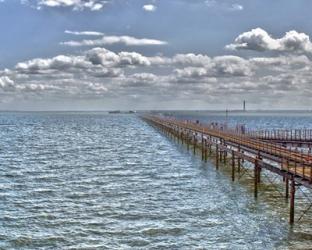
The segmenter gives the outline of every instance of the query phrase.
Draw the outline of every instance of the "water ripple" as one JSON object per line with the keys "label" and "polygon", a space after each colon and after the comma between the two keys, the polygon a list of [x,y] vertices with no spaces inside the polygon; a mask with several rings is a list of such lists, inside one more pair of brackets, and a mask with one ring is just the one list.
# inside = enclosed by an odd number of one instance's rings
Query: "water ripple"
{"label": "water ripple", "polygon": [[[1,148],[0,175],[0,248],[7,249],[230,249],[268,249],[281,246],[288,240],[289,231],[287,223],[269,212],[262,210],[245,188],[230,182],[229,178],[215,171],[213,166],[205,165],[199,160],[150,127],[134,115],[108,115],[101,113],[1,113],[0,124],[11,124],[0,129]],[[301,236],[310,241],[312,235]]]}

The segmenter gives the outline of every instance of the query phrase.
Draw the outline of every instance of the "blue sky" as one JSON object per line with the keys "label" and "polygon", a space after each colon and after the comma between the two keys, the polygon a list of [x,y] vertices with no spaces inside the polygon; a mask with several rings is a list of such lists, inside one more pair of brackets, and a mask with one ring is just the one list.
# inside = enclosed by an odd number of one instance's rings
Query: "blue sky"
{"label": "blue sky", "polygon": [[0,28],[1,32],[0,55],[0,109],[42,110],[67,109],[89,110],[128,109],[211,109],[236,108],[241,106],[241,101],[245,98],[252,108],[309,108],[311,89],[311,60],[312,46],[309,39],[312,32],[312,21],[310,14],[312,3],[308,0],[292,1],[278,0],[274,1],[262,0],[192,0],[106,0],[1,0],[0,5]]}

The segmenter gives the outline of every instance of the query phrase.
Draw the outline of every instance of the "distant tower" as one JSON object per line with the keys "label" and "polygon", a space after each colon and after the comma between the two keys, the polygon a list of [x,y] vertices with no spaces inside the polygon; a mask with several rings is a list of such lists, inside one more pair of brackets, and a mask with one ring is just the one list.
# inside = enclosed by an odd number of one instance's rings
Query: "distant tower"
{"label": "distant tower", "polygon": [[243,104],[243,111],[246,111],[246,101],[244,99]]}
{"label": "distant tower", "polygon": [[226,121],[226,125],[227,127],[228,119],[228,109],[226,109],[226,119],[225,123]]}

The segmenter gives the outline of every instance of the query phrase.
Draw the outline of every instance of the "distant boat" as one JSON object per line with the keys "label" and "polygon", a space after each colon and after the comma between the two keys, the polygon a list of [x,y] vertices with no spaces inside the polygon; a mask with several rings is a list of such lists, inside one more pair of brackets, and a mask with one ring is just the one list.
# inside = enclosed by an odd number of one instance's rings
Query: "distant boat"
{"label": "distant boat", "polygon": [[107,113],[112,114],[133,114],[137,112],[132,110],[128,111],[124,111],[117,110],[113,111],[110,111]]}
{"label": "distant boat", "polygon": [[122,112],[119,110],[115,110],[117,111],[109,111],[109,114],[120,114]]}

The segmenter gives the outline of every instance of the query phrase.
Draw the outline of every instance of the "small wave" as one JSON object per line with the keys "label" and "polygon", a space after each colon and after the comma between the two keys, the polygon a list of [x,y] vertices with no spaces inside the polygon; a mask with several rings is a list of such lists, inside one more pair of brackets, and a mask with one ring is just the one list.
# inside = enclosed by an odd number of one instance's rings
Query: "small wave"
{"label": "small wave", "polygon": [[181,235],[184,231],[184,229],[182,228],[150,228],[142,231],[143,234],[149,236],[154,236],[169,235],[174,236]]}
{"label": "small wave", "polygon": [[128,242],[126,243],[131,247],[145,247],[149,245],[150,243],[149,241],[141,239],[132,239]]}

